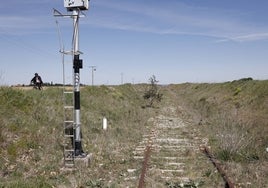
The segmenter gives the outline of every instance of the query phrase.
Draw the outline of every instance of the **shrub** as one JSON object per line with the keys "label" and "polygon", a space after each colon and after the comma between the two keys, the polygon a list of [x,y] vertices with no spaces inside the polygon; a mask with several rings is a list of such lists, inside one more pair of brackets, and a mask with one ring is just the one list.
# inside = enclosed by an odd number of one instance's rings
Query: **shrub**
{"label": "shrub", "polygon": [[149,79],[150,83],[149,88],[148,87],[143,96],[143,98],[147,100],[148,102],[147,106],[150,107],[152,107],[155,102],[160,102],[162,99],[163,94],[161,94],[157,85],[157,83],[160,81],[157,81],[154,75]]}

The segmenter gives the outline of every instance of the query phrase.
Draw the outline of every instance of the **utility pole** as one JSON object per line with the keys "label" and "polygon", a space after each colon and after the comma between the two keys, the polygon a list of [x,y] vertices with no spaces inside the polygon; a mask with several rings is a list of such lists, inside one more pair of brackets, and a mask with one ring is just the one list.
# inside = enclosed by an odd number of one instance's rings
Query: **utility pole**
{"label": "utility pole", "polygon": [[91,68],[92,84],[93,87],[94,84],[94,71],[96,71],[96,66],[89,66],[89,68]]}
{"label": "utility pole", "polygon": [[121,85],[123,85],[124,81],[123,79],[124,75],[125,74],[121,73]]}

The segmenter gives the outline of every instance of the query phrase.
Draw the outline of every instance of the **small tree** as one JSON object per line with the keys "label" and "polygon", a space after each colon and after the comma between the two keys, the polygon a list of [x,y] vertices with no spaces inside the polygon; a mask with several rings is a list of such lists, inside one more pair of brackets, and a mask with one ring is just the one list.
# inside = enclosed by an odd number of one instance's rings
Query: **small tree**
{"label": "small tree", "polygon": [[148,105],[148,107],[152,107],[153,106],[155,102],[161,102],[163,94],[161,94],[157,85],[157,83],[160,81],[157,81],[155,76],[153,75],[149,80],[150,84],[148,88],[146,90],[143,96],[144,99],[148,101],[147,107]]}

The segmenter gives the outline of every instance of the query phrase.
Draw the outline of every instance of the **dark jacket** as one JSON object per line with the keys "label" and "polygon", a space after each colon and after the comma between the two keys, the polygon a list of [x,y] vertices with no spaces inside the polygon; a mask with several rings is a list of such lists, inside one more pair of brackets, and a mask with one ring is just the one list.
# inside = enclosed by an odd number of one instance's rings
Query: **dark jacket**
{"label": "dark jacket", "polygon": [[32,83],[37,84],[43,84],[43,82],[40,76],[38,75],[37,75],[33,77],[31,81]]}

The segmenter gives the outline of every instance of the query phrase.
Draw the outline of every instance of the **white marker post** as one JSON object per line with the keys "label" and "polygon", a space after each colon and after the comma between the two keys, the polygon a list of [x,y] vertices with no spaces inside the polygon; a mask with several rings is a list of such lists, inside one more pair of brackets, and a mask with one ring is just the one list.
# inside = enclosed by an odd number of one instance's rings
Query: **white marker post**
{"label": "white marker post", "polygon": [[107,130],[108,126],[107,122],[107,118],[105,116],[103,119],[103,130]]}

